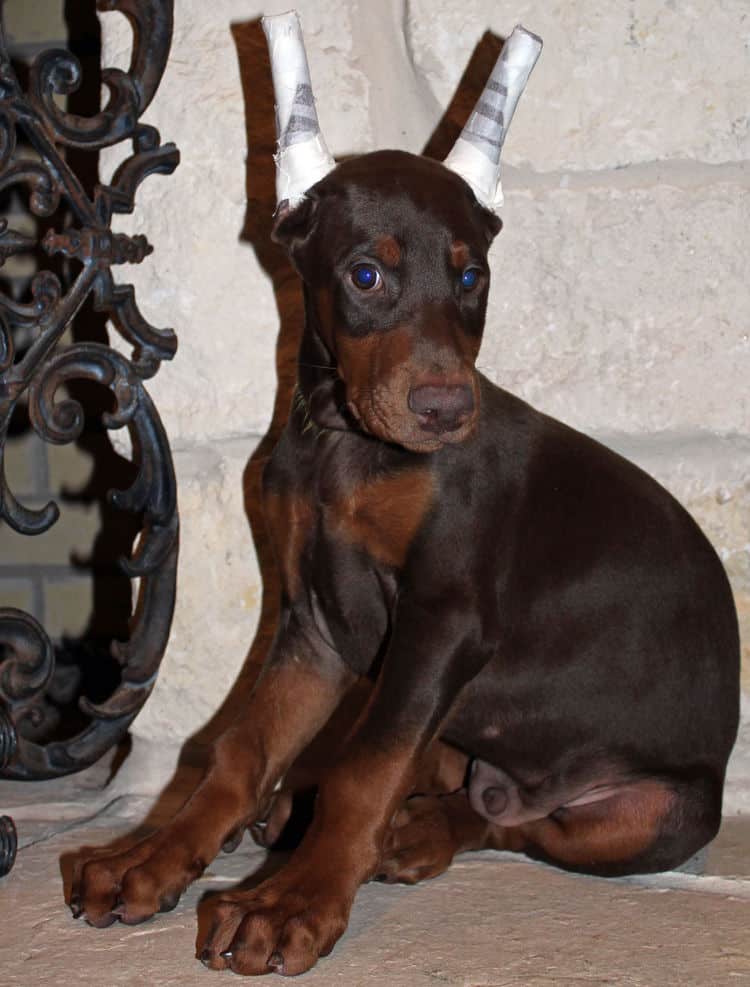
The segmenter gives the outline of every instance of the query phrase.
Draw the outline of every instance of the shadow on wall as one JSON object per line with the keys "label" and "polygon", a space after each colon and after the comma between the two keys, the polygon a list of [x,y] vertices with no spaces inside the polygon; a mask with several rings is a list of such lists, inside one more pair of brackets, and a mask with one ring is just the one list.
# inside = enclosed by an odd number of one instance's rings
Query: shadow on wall
{"label": "shadow on wall", "polygon": [[261,482],[263,469],[286,422],[296,377],[296,360],[304,318],[304,308],[301,284],[284,251],[270,240],[276,201],[274,155],[276,144],[274,99],[268,51],[260,19],[231,25],[231,31],[237,52],[244,103],[247,140],[246,177],[246,214],[239,238],[252,246],[259,264],[272,280],[280,327],[276,343],[277,388],[270,427],[248,462],[243,475],[244,505],[251,529],[263,585],[261,611],[257,632],[238,678],[229,694],[212,718],[192,739],[202,744],[216,737],[243,705],[267,653],[276,627],[279,603],[279,580],[262,513]]}

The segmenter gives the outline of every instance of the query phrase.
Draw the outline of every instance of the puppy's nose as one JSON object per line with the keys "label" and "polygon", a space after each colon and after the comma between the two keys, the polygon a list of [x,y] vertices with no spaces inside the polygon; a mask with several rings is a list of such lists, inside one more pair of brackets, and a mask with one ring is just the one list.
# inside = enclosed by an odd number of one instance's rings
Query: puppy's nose
{"label": "puppy's nose", "polygon": [[419,418],[422,429],[437,433],[454,431],[460,427],[474,411],[474,398],[472,389],[469,385],[449,386],[439,386],[425,385],[410,389],[408,396],[408,406]]}

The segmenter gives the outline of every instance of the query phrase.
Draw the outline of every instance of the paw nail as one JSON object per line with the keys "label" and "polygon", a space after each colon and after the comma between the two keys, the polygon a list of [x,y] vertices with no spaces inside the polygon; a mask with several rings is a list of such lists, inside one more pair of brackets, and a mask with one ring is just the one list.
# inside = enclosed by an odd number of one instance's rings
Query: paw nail
{"label": "paw nail", "polygon": [[233,951],[229,949],[224,951],[219,954],[223,959],[227,960],[231,960],[233,956]]}
{"label": "paw nail", "polygon": [[276,950],[270,957],[267,962],[268,967],[275,970],[281,970],[284,964],[284,960],[282,954]]}
{"label": "paw nail", "polygon": [[208,967],[210,963],[211,959],[211,954],[209,949],[206,946],[200,953],[198,957],[201,963]]}

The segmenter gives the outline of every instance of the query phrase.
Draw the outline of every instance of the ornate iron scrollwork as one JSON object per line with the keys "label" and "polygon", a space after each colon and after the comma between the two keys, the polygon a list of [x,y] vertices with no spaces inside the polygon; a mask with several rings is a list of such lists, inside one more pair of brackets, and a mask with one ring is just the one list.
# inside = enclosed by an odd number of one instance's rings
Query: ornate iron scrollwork
{"label": "ornate iron scrollwork", "polygon": [[[33,252],[73,272],[66,281],[51,270],[41,270],[32,280],[29,299],[19,301],[0,292],[0,520],[26,536],[42,533],[54,524],[60,513],[54,501],[41,508],[24,507],[13,495],[5,475],[4,450],[11,417],[20,399],[27,401],[32,428],[46,443],[63,444],[76,441],[84,425],[84,408],[70,396],[70,382],[94,381],[111,391],[114,408],[101,417],[106,428],[129,430],[137,472],[130,488],[110,492],[112,504],[143,519],[135,552],[121,563],[129,577],[139,580],[138,600],[131,618],[129,639],[111,648],[120,669],[120,681],[110,696],[95,703],[82,694],[77,704],[87,723],[72,739],[39,741],[39,721],[44,718],[44,695],[55,669],[55,649],[43,627],[32,616],[17,609],[0,608],[0,778],[43,779],[77,771],[91,764],[122,737],[151,691],[168,638],[174,605],[178,536],[175,478],[167,437],[144,384],[177,349],[174,331],[152,327],[138,311],[133,286],[115,282],[113,266],[140,262],[153,250],[145,236],[114,233],[110,227],[114,214],[132,212],[139,183],[152,174],[170,174],[180,161],[174,144],[161,144],[158,130],[138,121],[154,96],[167,61],[172,35],[173,0],[97,0],[97,11],[118,11],[130,19],[135,40],[129,70],[107,69],[101,75],[110,95],[106,106],[93,116],[80,116],[62,109],[58,97],[75,93],[81,82],[81,63],[67,50],[42,52],[32,64],[27,91],[23,91],[9,60],[4,34],[0,35],[0,193],[15,185],[28,196],[29,214],[50,224],[65,216],[63,228],[49,227],[40,239],[12,230],[7,219],[0,220],[0,267],[14,254]],[[132,153],[117,169],[109,184],[98,184],[90,197],[67,160],[68,149],[96,151],[124,140],[132,141]],[[98,341],[61,345],[61,337],[89,295],[132,349],[130,358]],[[10,819],[0,817],[0,875],[9,869],[15,852],[15,836]]]}

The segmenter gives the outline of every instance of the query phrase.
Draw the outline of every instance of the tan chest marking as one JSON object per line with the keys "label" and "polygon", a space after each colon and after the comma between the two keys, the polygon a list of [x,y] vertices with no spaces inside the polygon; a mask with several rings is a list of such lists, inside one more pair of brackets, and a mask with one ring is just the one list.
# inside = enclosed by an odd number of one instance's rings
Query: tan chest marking
{"label": "tan chest marking", "polygon": [[362,548],[378,561],[397,568],[404,564],[410,545],[421,526],[434,498],[434,480],[429,469],[412,469],[396,475],[380,477],[355,487],[346,498],[339,501],[332,507],[335,532],[348,541]]}
{"label": "tan chest marking", "polygon": [[283,587],[291,600],[299,593],[301,583],[300,570],[300,557],[313,526],[314,512],[312,505],[307,499],[295,493],[267,492],[264,497],[264,512],[278,564],[280,568]]}

